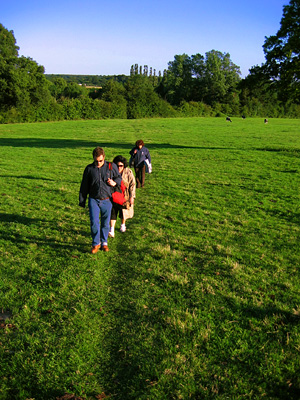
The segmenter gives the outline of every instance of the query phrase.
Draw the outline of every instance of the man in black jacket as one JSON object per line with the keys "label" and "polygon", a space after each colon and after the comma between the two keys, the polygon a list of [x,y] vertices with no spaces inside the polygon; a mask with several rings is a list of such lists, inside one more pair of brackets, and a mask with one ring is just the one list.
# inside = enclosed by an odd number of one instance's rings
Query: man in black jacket
{"label": "man in black jacket", "polygon": [[[89,195],[88,202],[91,229],[92,243],[91,253],[93,254],[97,253],[100,248],[104,251],[109,251],[107,244],[110,222],[112,204],[110,199],[111,197],[112,187],[121,184],[122,178],[115,164],[111,163],[112,169],[109,169],[109,163],[105,161],[105,155],[104,150],[100,147],[96,147],[93,151],[93,155],[94,163],[87,165],[84,171],[79,194],[79,206],[84,208],[86,203],[87,195]],[[100,214],[101,216],[101,227],[100,224]]]}

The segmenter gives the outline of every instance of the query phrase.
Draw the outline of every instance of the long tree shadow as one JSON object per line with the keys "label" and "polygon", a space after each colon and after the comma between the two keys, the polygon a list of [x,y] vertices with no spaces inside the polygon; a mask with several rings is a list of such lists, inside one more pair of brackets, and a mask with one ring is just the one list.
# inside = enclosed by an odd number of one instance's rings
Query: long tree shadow
{"label": "long tree shadow", "polygon": [[57,181],[55,180],[50,178],[34,176],[30,175],[10,175],[4,174],[6,175],[1,174],[0,177],[7,178],[12,178],[34,180],[51,181]]}
{"label": "long tree shadow", "polygon": [[[73,139],[57,139],[25,138],[0,138],[0,146],[4,146],[36,148],[68,148],[74,149],[75,148],[93,148],[97,146],[112,148],[123,149],[129,150],[133,147],[133,143],[116,142],[98,141],[93,141]],[[154,149],[201,149],[220,150],[229,149],[231,148],[221,147],[208,146],[206,147],[200,146],[180,145],[176,145],[168,143],[150,143],[146,145],[149,150]]]}
{"label": "long tree shadow", "polygon": [[295,153],[295,155],[298,153],[300,153],[300,149],[296,148],[284,147],[273,147],[267,146],[265,147],[259,148],[255,148],[255,150],[260,151],[272,152],[285,153]]}

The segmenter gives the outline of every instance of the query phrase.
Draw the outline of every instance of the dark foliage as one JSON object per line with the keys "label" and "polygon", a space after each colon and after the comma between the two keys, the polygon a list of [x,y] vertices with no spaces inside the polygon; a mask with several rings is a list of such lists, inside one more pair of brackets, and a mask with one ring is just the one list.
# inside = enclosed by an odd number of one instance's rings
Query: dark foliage
{"label": "dark foliage", "polygon": [[284,6],[280,29],[275,36],[267,37],[263,47],[266,57],[266,64],[253,67],[246,78],[240,79],[240,68],[232,62],[228,53],[212,50],[204,55],[198,54],[190,56],[186,54],[175,55],[174,60],[168,63],[168,69],[157,74],[155,69],[135,65],[131,67],[130,75],[103,76],[99,75],[44,75],[44,68],[30,58],[19,57],[14,34],[0,23],[0,123],[27,122],[73,119],[133,118],[213,116],[238,116],[281,117],[300,118],[300,66],[299,62],[300,42],[300,10],[299,1],[291,0],[289,5]]}

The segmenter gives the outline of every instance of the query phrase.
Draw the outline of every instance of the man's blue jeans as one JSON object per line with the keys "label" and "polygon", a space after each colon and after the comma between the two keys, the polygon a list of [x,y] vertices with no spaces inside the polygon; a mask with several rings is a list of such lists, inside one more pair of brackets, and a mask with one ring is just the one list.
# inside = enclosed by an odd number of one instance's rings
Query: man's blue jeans
{"label": "man's blue jeans", "polygon": [[[88,202],[90,219],[92,242],[92,246],[100,245],[107,245],[108,236],[110,227],[110,221],[112,205],[110,199],[102,200],[91,198],[90,197]],[[100,224],[100,214],[101,216],[101,227]]]}

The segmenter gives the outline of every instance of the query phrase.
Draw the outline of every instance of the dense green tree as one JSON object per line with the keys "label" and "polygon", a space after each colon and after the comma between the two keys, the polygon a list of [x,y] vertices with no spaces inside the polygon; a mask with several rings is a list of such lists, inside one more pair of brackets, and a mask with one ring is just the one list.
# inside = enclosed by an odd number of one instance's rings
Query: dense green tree
{"label": "dense green tree", "polygon": [[174,61],[169,62],[167,72],[164,76],[157,90],[160,95],[174,105],[178,105],[182,102],[199,101],[211,105],[217,102],[222,103],[227,103],[233,101],[232,93],[237,90],[237,85],[240,80],[240,69],[232,62],[228,53],[223,53],[213,50],[206,53],[205,58],[200,54],[189,56],[185,54],[175,56]]}
{"label": "dense green tree", "polygon": [[197,79],[201,79],[203,76],[205,72],[205,67],[204,56],[198,53],[196,55],[192,55],[191,58],[191,63],[192,75]]}
{"label": "dense green tree", "polygon": [[127,107],[128,111],[127,112],[128,118],[133,119],[138,118],[142,118],[148,115],[149,111],[150,99],[153,94],[153,87],[149,84],[149,80],[145,77],[141,75],[135,74],[127,81],[126,85]]}
{"label": "dense green tree", "polygon": [[248,75],[239,83],[240,95],[240,101],[242,107],[246,106],[249,99],[255,98],[260,101],[264,101],[265,95],[269,92],[270,82],[268,78],[261,67],[257,66],[251,68]]}
{"label": "dense green tree", "polygon": [[0,109],[8,109],[16,104],[16,98],[17,96],[15,88],[15,82],[17,73],[16,69],[16,65],[18,54],[19,49],[16,45],[16,41],[14,36],[13,31],[9,31],[0,23]]}
{"label": "dense green tree", "polygon": [[110,103],[111,111],[111,118],[127,118],[127,110],[126,91],[123,84],[118,82],[113,79],[108,80],[102,89],[101,99],[106,102]]}
{"label": "dense green tree", "polygon": [[18,57],[18,48],[12,31],[9,31],[0,24],[0,110],[6,111],[12,108],[16,108],[21,120],[31,120],[35,118],[35,109],[50,99],[49,84],[44,75],[44,68],[28,57]]}
{"label": "dense green tree", "polygon": [[22,57],[24,56],[18,58],[17,63],[18,80],[17,84],[17,88],[18,98],[17,103],[19,104],[25,100],[27,102],[31,105],[36,106],[48,101],[50,98],[49,83],[44,75],[44,67],[39,65],[29,57]]}
{"label": "dense green tree", "polygon": [[15,88],[16,69],[14,64],[4,60],[0,58],[0,110],[5,110],[11,107],[16,105],[16,100],[17,96]]}
{"label": "dense green tree", "polygon": [[279,117],[284,116],[284,107],[279,98],[277,90],[272,90],[273,83],[270,80],[262,67],[258,66],[251,68],[249,75],[239,83],[241,113],[250,116]]}
{"label": "dense green tree", "polygon": [[283,7],[283,16],[281,20],[281,25],[276,35],[271,36],[266,38],[263,48],[266,60],[263,70],[266,75],[273,81],[275,89],[279,91],[280,97],[284,100],[292,100],[300,104],[300,4],[299,0],[290,0],[290,4]]}
{"label": "dense green tree", "polygon": [[147,77],[143,75],[134,75],[125,83],[127,102],[127,117],[131,119],[140,118],[145,118],[157,116],[171,116],[174,112],[171,106],[167,104],[164,100],[162,100],[156,92],[151,80]]}
{"label": "dense green tree", "polygon": [[19,48],[16,44],[16,39],[15,39],[13,31],[8,31],[0,22],[0,60],[8,60],[12,58],[18,57],[18,52]]}
{"label": "dense green tree", "polygon": [[86,88],[82,85],[78,84],[74,82],[68,82],[63,92],[63,96],[66,97],[74,99],[77,98],[81,96],[87,96],[88,92]]}
{"label": "dense green tree", "polygon": [[113,101],[117,102],[121,102],[125,101],[126,91],[123,84],[112,79],[108,81],[107,81],[103,87],[102,89],[102,93],[101,98],[105,101],[113,102]]}
{"label": "dense green tree", "polygon": [[192,101],[198,101],[202,102],[203,100],[204,83],[205,69],[205,65],[204,56],[198,53],[196,55],[192,55],[191,58],[191,71],[193,79],[190,97]]}
{"label": "dense green tree", "polygon": [[30,58],[19,57],[13,31],[9,31],[0,24],[0,122],[17,122],[67,119],[132,118],[166,117],[178,115],[187,116],[222,115],[226,114],[237,115],[241,113],[251,116],[263,116],[278,117],[286,115],[299,118],[300,110],[299,91],[300,78],[299,73],[300,33],[299,0],[290,0],[290,4],[285,7],[280,29],[277,34],[266,39],[264,47],[267,62],[260,67],[253,67],[247,77],[241,81],[239,67],[232,62],[229,54],[213,50],[204,55],[198,54],[190,56],[183,54],[174,56],[174,60],[168,63],[168,69],[164,71],[163,76],[151,67],[136,64],[131,67],[130,76],[66,75],[45,75],[43,67]]}
{"label": "dense green tree", "polygon": [[228,97],[236,88],[240,80],[240,68],[231,61],[229,53],[223,53],[219,51],[213,50],[205,54],[205,64],[203,80],[202,81],[203,99],[206,104],[211,105],[217,102],[222,103],[228,103]]}
{"label": "dense green tree", "polygon": [[55,77],[54,79],[50,81],[49,88],[51,95],[56,99],[57,99],[61,98],[64,94],[64,90],[65,90],[67,86],[67,82],[64,78],[60,77]]}
{"label": "dense green tree", "polygon": [[168,62],[168,69],[163,79],[162,85],[159,87],[158,92],[168,101],[172,104],[177,105],[181,102],[190,100],[190,96],[192,89],[192,83],[193,79],[192,74],[192,64],[191,59],[187,54],[175,55],[173,61]]}

